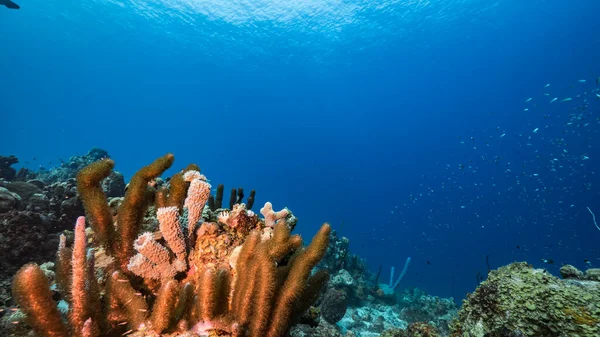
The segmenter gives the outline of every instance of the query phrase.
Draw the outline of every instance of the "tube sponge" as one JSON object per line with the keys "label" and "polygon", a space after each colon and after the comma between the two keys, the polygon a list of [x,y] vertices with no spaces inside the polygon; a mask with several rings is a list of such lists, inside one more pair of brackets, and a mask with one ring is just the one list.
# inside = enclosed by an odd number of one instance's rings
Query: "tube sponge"
{"label": "tube sponge", "polygon": [[321,260],[325,253],[328,245],[331,228],[326,222],[315,236],[309,246],[296,257],[285,282],[275,303],[269,329],[266,335],[268,337],[279,337],[283,336],[289,327],[294,307],[305,291],[308,278],[312,269]]}
{"label": "tube sponge", "polygon": [[68,331],[62,320],[55,302],[53,301],[48,280],[39,266],[35,264],[27,264],[18,271],[14,278],[12,288],[12,292],[15,299],[25,313],[27,323],[32,326],[37,333],[44,337],[69,337]]}
{"label": "tube sponge", "polygon": [[145,232],[138,237],[134,242],[134,249],[136,250],[145,257],[153,263],[157,265],[168,264],[170,259],[169,255],[169,251],[162,245],[155,240],[153,234],[149,232]]}
{"label": "tube sponge", "polygon": [[71,301],[70,308],[70,321],[76,336],[80,336],[85,322],[89,317],[89,302],[88,293],[86,287],[88,272],[86,254],[87,256],[87,249],[85,229],[85,217],[79,217],[76,224],[74,236],[75,240],[73,248],[72,260],[71,264],[72,268]]}
{"label": "tube sponge", "polygon": [[152,323],[152,328],[155,332],[160,333],[167,329],[174,315],[175,306],[179,289],[179,283],[175,280],[169,280],[161,286],[157,298],[155,302],[150,320]]}
{"label": "tube sponge", "polygon": [[141,169],[133,176],[131,180],[123,201],[118,211],[117,221],[120,240],[119,249],[116,253],[122,270],[127,270],[127,265],[131,256],[134,255],[133,242],[138,234],[141,223],[145,210],[146,194],[148,183],[153,179],[159,176],[171,166],[174,160],[174,156],[171,153],[157,159],[151,164]]}
{"label": "tube sponge", "polygon": [[89,219],[89,222],[95,233],[99,241],[112,252],[112,247],[110,245],[114,243],[113,239],[115,230],[114,231],[113,221],[107,201],[106,197],[101,186],[101,181],[110,175],[111,171],[114,166],[114,162],[109,159],[104,159],[93,163],[80,170],[77,175],[77,189],[80,196],[86,213]]}
{"label": "tube sponge", "polygon": [[[405,264],[401,273],[399,277],[393,285],[391,283],[392,278],[390,280],[390,285],[393,291],[394,290],[400,285],[400,283],[404,277],[408,269],[409,265],[411,261],[411,257],[407,257]],[[393,277],[393,266],[392,268],[392,275]]]}
{"label": "tube sponge", "polygon": [[197,222],[201,219],[202,212],[210,196],[211,185],[206,181],[206,177],[197,171],[187,171],[183,177],[185,180],[190,182],[190,186],[188,190],[187,197],[185,200],[184,206],[188,211],[188,227],[190,231],[193,231]]}
{"label": "tube sponge", "polygon": [[110,296],[109,301],[114,300],[125,308],[127,315],[127,321],[132,329],[139,329],[141,324],[143,324],[147,316],[148,308],[146,301],[131,285],[128,279],[120,271],[114,271],[109,280],[109,286]]}
{"label": "tube sponge", "polygon": [[185,261],[186,257],[186,242],[179,220],[179,212],[177,207],[162,207],[157,210],[157,215],[160,230],[170,249],[174,252],[177,258],[182,261]]}

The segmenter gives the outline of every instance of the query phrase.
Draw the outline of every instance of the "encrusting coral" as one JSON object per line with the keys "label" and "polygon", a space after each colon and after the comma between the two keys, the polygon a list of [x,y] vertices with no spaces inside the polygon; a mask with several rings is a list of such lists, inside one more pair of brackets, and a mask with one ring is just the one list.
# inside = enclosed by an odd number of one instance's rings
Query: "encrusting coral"
{"label": "encrusting coral", "polygon": [[[52,337],[73,336],[88,337],[111,336],[205,336],[282,337],[314,299],[327,279],[326,273],[318,272],[311,276],[311,271],[322,258],[328,246],[330,225],[324,224],[307,247],[303,247],[301,236],[290,234],[295,219],[289,210],[274,212],[269,202],[263,209],[264,220],[245,207],[241,188],[231,210],[207,217],[211,185],[194,164],[171,178],[169,188],[154,189],[151,182],[172,165],[174,157],[169,153],[137,172],[132,179],[117,214],[113,217],[101,187],[101,181],[110,174],[114,164],[112,160],[105,159],[91,164],[80,171],[77,178],[79,191],[87,215],[77,220],[72,247],[67,247],[66,238],[61,236],[56,263],[56,287],[62,298],[59,307],[54,301],[49,282],[39,266],[31,264],[22,267],[13,280],[13,295],[26,317],[26,321],[38,335]],[[159,231],[139,233],[145,212],[155,207]],[[69,311],[63,316],[58,308],[67,305]],[[92,230],[86,230],[86,221]]]}

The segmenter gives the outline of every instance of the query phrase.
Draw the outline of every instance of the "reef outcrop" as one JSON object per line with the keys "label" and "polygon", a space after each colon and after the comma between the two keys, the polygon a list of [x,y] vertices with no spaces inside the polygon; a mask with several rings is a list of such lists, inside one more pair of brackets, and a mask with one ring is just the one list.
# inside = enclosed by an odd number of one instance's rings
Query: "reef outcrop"
{"label": "reef outcrop", "polygon": [[[451,337],[502,337],[506,336],[589,337],[600,335],[600,282],[592,279],[593,272],[584,274],[569,268],[564,268],[564,274],[578,277],[562,280],[541,269],[535,269],[527,263],[520,262],[511,264],[490,272],[487,280],[481,283],[479,287],[465,299],[456,319],[451,326]],[[576,279],[588,274],[587,279]]]}

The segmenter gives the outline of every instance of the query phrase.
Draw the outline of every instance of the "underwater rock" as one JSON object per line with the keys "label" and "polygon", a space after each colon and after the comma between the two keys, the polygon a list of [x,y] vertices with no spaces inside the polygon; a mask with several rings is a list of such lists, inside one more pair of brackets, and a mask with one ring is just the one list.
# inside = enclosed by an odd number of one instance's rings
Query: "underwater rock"
{"label": "underwater rock", "polygon": [[0,156],[0,179],[11,180],[15,178],[16,174],[17,171],[13,168],[11,166],[19,162],[17,158],[12,155],[7,157],[5,156]]}
{"label": "underwater rock", "polygon": [[77,195],[75,180],[70,178],[69,180],[62,182],[56,182],[44,187],[44,194],[48,199],[48,211],[47,213],[49,218],[53,220],[51,229],[56,232],[63,230],[70,230],[77,217],[83,213],[83,207],[81,202]]}
{"label": "underwater rock", "polygon": [[585,278],[585,280],[600,282],[600,268],[591,268],[587,270],[586,270],[584,278]]}
{"label": "underwater rock", "polygon": [[571,279],[561,280],[542,269],[535,269],[527,263],[520,262],[511,264],[490,272],[487,280],[481,283],[479,287],[465,299],[456,319],[451,325],[452,337],[466,336],[471,337],[487,337],[524,335],[529,336],[600,336],[600,283],[593,281],[583,281]]}
{"label": "underwater rock", "polygon": [[21,265],[31,262],[37,262],[41,263],[47,261],[48,257],[53,255],[58,243],[58,235],[54,234],[50,235],[47,229],[49,225],[49,218],[35,212],[11,210],[13,211],[0,214],[0,257],[0,285],[6,284],[8,286],[0,286],[0,304],[5,305],[10,302],[10,281],[14,273]]}
{"label": "underwater rock", "polygon": [[293,327],[289,334],[290,337],[350,337],[355,335],[351,333],[347,333],[344,335],[340,333],[335,325],[328,323],[323,319],[317,326],[313,327],[306,325],[299,324]]}
{"label": "underwater rock", "polygon": [[428,324],[423,322],[419,322],[417,323],[413,323],[408,326],[406,330],[398,329],[390,329],[385,331],[378,336],[381,337],[439,337],[441,336],[435,328]]}
{"label": "underwater rock", "polygon": [[399,295],[398,305],[401,309],[400,313],[400,317],[409,323],[427,322],[434,327],[441,333],[445,335],[449,335],[449,324],[457,315],[458,307],[452,298],[442,298],[430,295],[421,289],[417,288],[405,288]]}
{"label": "underwater rock", "polygon": [[360,307],[349,307],[344,317],[336,324],[341,328],[342,332],[351,331],[358,337],[366,337],[377,336],[385,330],[395,328],[405,329],[408,325],[406,322],[400,319],[400,314],[397,308],[398,307],[368,303]]}
{"label": "underwater rock", "polygon": [[39,188],[40,189],[44,189],[46,185],[43,181],[36,179],[30,179],[32,180],[27,180],[27,183],[30,184],[31,184]]}
{"label": "underwater rock", "polygon": [[330,323],[334,324],[343,318],[346,312],[348,304],[348,297],[345,291],[338,289],[334,288],[330,288],[326,293],[323,300],[321,304],[321,310],[323,318]]}
{"label": "underwater rock", "polygon": [[125,192],[125,186],[126,186],[125,182],[124,177],[121,173],[117,171],[113,171],[102,183],[102,188],[108,198],[116,197],[120,197],[124,196]]}
{"label": "underwater rock", "polygon": [[19,181],[15,181],[11,182],[0,182],[0,186],[4,187],[10,191],[19,195],[24,203],[27,203],[30,197],[35,194],[42,193],[42,189],[38,188],[36,185],[25,182]]}
{"label": "underwater rock", "polygon": [[40,193],[35,193],[37,194],[34,194],[29,198],[28,203],[26,207],[26,210],[39,213],[44,213],[48,212],[49,208],[49,199],[44,194]]}
{"label": "underwater rock", "polygon": [[386,330],[379,335],[379,337],[406,337],[406,330],[395,328],[391,329]]}
{"label": "underwater rock", "polygon": [[560,273],[563,279],[574,279],[579,280],[583,278],[584,274],[584,273],[575,267],[571,265],[565,265],[560,268]]}
{"label": "underwater rock", "polygon": [[94,148],[85,155],[81,156],[71,156],[67,162],[61,160],[61,165],[46,171],[42,171],[37,174],[37,179],[43,180],[45,183],[50,184],[74,178],[79,170],[88,165],[98,160],[110,157],[107,151],[100,149]]}
{"label": "underwater rock", "polygon": [[4,213],[17,208],[18,205],[21,200],[21,198],[18,194],[14,193],[3,187],[0,187],[0,213]]}
{"label": "underwater rock", "polygon": [[411,323],[406,330],[406,337],[440,337],[440,335],[436,329],[432,326],[423,322]]}
{"label": "underwater rock", "polygon": [[351,288],[354,284],[355,282],[353,278],[347,270],[343,269],[342,269],[332,278],[330,282],[330,286],[340,288]]}
{"label": "underwater rock", "polygon": [[330,239],[329,247],[326,255],[319,265],[319,268],[323,269],[327,269],[332,275],[336,274],[339,270],[348,268],[350,258],[349,249],[349,244],[350,242],[348,238],[344,237],[339,238],[336,231],[332,231]]}

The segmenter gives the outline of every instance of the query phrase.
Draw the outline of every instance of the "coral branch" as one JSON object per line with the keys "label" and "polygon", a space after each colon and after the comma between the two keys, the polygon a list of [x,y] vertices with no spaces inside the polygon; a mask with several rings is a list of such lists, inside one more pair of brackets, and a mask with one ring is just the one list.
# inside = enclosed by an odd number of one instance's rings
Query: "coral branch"
{"label": "coral branch", "polygon": [[302,296],[306,286],[306,283],[312,269],[321,260],[324,255],[328,245],[329,236],[331,229],[329,224],[324,224],[315,236],[310,244],[295,260],[293,265],[277,299],[268,332],[266,337],[278,337],[283,336],[289,327],[293,307]]}
{"label": "coral branch", "polygon": [[142,296],[131,286],[130,282],[125,275],[118,271],[112,273],[109,281],[110,287],[110,293],[118,303],[126,309],[128,322],[131,328],[138,329],[144,322],[147,316],[148,308],[147,304]]}
{"label": "coral branch", "polygon": [[55,267],[55,277],[58,289],[61,293],[66,295],[70,300],[71,273],[71,266],[72,250],[66,246],[66,238],[64,234],[61,234],[56,258]]}
{"label": "coral branch", "polygon": [[141,254],[153,263],[157,265],[168,264],[169,262],[169,251],[163,246],[155,240],[153,234],[149,232],[145,232],[136,239],[134,243],[134,249],[138,251]]}
{"label": "coral branch", "polygon": [[185,200],[187,188],[187,183],[183,177],[183,172],[178,172],[172,176],[170,182],[170,186],[167,200],[165,205],[161,207],[168,206],[177,207],[178,209],[182,209],[184,200]]}
{"label": "coral branch", "polygon": [[105,159],[91,164],[82,169],[77,175],[77,188],[79,193],[91,226],[93,229],[98,239],[109,251],[113,252],[113,248],[115,233],[112,217],[107,202],[106,197],[102,189],[101,181],[109,176],[114,164],[113,160]]}
{"label": "coral branch", "polygon": [[82,332],[85,321],[89,318],[89,310],[88,306],[89,302],[88,293],[86,290],[86,281],[88,273],[86,255],[87,241],[85,233],[85,217],[78,217],[75,229],[75,239],[72,257],[72,276],[71,295],[70,318],[70,322],[74,330],[75,336],[80,336]]}
{"label": "coral branch", "polygon": [[33,327],[37,333],[44,337],[65,337],[69,336],[67,328],[63,323],[56,305],[53,301],[49,283],[43,271],[36,264],[29,264],[22,267],[17,273],[14,278],[12,287],[13,295],[26,315],[26,322]]}
{"label": "coral branch", "polygon": [[185,200],[184,206],[188,211],[188,229],[193,230],[200,219],[204,208],[210,195],[211,185],[206,182],[206,178],[197,171],[189,171],[184,174],[184,179],[190,182],[187,198]]}
{"label": "coral branch", "polygon": [[174,310],[177,298],[179,287],[178,282],[174,280],[170,280],[163,284],[163,285],[159,291],[150,320],[152,323],[152,327],[155,332],[160,333],[167,329],[174,315]]}
{"label": "coral branch", "polygon": [[159,176],[172,165],[175,157],[171,154],[167,154],[137,172],[132,178],[122,204],[119,209],[117,219],[119,239],[120,239],[119,250],[115,252],[120,264],[122,270],[127,270],[127,265],[131,256],[134,254],[133,246],[133,242],[138,234],[142,218],[146,209],[146,202],[145,198],[148,184],[151,180]]}
{"label": "coral branch", "polygon": [[277,212],[273,211],[273,207],[271,203],[270,202],[266,202],[263,208],[261,208],[260,212],[265,218],[265,225],[268,227],[274,227],[278,220],[279,220],[283,219],[289,215],[289,211],[288,209],[284,209],[280,211]]}
{"label": "coral branch", "polygon": [[219,184],[217,187],[215,203],[215,209],[219,209],[222,208],[222,202],[223,198],[224,186],[223,184]]}
{"label": "coral branch", "polygon": [[159,223],[159,228],[169,247],[176,255],[180,261],[186,261],[186,245],[184,236],[179,221],[179,213],[177,207],[164,207],[157,210],[157,216]]}

